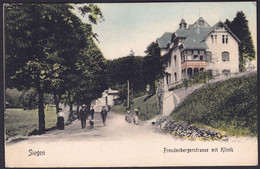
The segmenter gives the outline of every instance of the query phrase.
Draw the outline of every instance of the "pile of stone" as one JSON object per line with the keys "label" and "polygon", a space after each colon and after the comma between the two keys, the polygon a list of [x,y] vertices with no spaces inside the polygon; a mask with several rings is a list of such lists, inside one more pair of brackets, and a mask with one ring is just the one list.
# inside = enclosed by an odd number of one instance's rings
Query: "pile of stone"
{"label": "pile of stone", "polygon": [[179,122],[172,119],[167,116],[164,116],[157,118],[158,119],[154,122],[152,122],[152,125],[154,125],[159,128],[164,132],[169,133],[175,136],[185,139],[191,140],[210,141],[221,140],[225,141],[228,139],[227,135],[221,134],[223,133],[208,130],[199,128],[195,126],[189,125],[187,123],[183,122]]}

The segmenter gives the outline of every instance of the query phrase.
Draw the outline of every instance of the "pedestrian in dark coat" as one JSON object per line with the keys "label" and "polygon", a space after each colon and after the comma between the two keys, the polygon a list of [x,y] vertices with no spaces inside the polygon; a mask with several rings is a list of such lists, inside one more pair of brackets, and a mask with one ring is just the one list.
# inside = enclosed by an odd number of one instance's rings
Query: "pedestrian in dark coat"
{"label": "pedestrian in dark coat", "polygon": [[82,105],[82,107],[80,111],[81,124],[82,128],[82,129],[86,127],[86,121],[87,115],[85,109],[85,105]]}
{"label": "pedestrian in dark coat", "polygon": [[106,125],[107,109],[106,111],[105,106],[103,106],[101,111],[101,115],[102,119],[104,125]]}
{"label": "pedestrian in dark coat", "polygon": [[92,120],[94,119],[94,115],[95,111],[94,112],[93,106],[90,111],[90,113]]}

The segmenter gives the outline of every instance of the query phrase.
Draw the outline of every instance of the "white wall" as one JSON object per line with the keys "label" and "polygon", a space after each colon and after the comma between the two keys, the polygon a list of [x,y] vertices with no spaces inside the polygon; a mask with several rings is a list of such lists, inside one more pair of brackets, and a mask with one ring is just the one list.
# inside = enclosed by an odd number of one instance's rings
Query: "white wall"
{"label": "white wall", "polygon": [[[206,50],[212,52],[212,61],[216,63],[215,64],[211,63],[207,68],[207,70],[210,69],[212,69],[215,75],[216,72],[213,70],[218,70],[218,74],[222,74],[222,70],[226,69],[230,70],[231,73],[234,73],[239,72],[239,55],[238,42],[234,39],[232,35],[227,32],[222,30],[223,31],[217,31],[213,32],[207,37],[205,42],[206,42],[209,48],[209,49]],[[223,52],[225,51],[229,52],[229,61],[222,61],[222,52]],[[222,43],[222,35],[228,35],[228,43]],[[212,35],[217,35],[217,45],[216,43],[212,43],[211,36]]]}

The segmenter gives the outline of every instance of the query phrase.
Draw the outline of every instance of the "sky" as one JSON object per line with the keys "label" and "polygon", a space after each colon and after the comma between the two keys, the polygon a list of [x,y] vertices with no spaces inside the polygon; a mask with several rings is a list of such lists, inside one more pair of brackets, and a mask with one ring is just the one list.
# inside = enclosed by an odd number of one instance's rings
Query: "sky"
{"label": "sky", "polygon": [[[180,22],[183,17],[187,24],[192,24],[200,18],[201,16],[211,27],[219,21],[225,22],[226,19],[233,20],[236,15],[237,11],[242,11],[244,12],[249,23],[249,28],[252,35],[254,44],[256,49],[257,34],[256,14],[257,16],[256,5],[252,2],[171,2],[163,3],[100,3],[96,4],[101,8],[105,21],[93,26],[93,32],[98,34],[100,43],[96,42],[106,59],[115,59],[121,57],[128,56],[131,50],[133,50],[136,56],[145,56],[144,52],[150,43],[156,41],[156,39],[163,35],[164,32],[175,32],[178,28]],[[88,22],[87,17],[81,18],[84,22]]]}

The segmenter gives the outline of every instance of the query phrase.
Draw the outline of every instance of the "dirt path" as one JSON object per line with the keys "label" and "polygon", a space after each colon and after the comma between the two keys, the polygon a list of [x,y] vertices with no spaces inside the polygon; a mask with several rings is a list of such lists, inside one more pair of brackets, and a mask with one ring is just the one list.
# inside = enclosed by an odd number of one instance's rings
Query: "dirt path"
{"label": "dirt path", "polygon": [[[97,113],[94,120],[95,124],[94,129],[85,128],[81,129],[80,121],[76,121],[72,124],[65,127],[65,130],[57,130],[51,131],[46,134],[39,136],[33,136],[21,141],[14,143],[8,143],[6,146],[6,166],[11,167],[98,167],[108,166],[112,167],[119,166],[159,166],[200,165],[208,165],[212,164],[225,165],[240,165],[244,164],[251,165],[257,162],[257,138],[233,138],[228,142],[197,142],[185,140],[181,140],[168,134],[163,134],[156,131],[151,124],[151,120],[146,122],[140,122],[139,126],[132,123],[126,123],[123,115],[114,114],[110,112],[107,119],[107,126],[103,125],[100,117]],[[167,148],[168,150],[181,149],[193,149],[200,148],[209,149],[209,153],[195,153],[166,152]],[[221,147],[230,147],[235,151],[231,153],[220,153]],[[211,148],[218,148],[220,152],[211,152]]]}

